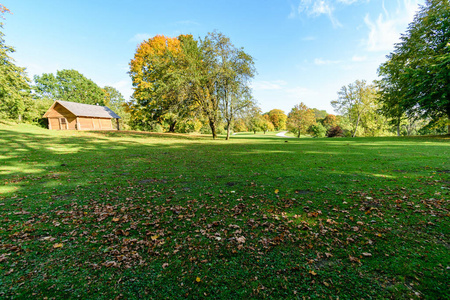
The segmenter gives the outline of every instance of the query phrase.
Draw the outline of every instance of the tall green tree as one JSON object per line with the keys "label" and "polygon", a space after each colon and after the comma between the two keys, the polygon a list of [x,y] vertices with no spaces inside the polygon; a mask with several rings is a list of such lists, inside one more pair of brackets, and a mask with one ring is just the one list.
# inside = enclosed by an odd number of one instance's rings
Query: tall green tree
{"label": "tall green tree", "polygon": [[70,101],[80,103],[105,105],[105,95],[103,90],[94,82],[75,70],[58,70],[55,77],[55,75],[51,73],[45,73],[40,76],[35,74],[34,78],[35,86],[34,88],[37,95],[41,97],[47,97],[56,100]]}
{"label": "tall green tree", "polygon": [[[4,118],[13,119],[20,121],[22,120],[26,111],[27,107],[33,104],[30,91],[30,81],[27,76],[24,68],[19,67],[16,65],[14,60],[10,55],[15,52],[14,48],[5,44],[4,35],[1,30],[4,24],[0,21],[0,117]],[[0,19],[4,19],[3,14],[10,12],[7,8],[0,4]]]}
{"label": "tall green tree", "polygon": [[[384,111],[390,118],[396,118],[399,125],[401,117],[405,112],[410,115],[417,114],[423,118],[430,118],[435,121],[444,118],[450,119],[450,2],[446,0],[427,0],[424,6],[422,6],[405,33],[401,38],[401,42],[395,45],[395,50],[388,56],[388,60],[379,67],[379,74],[381,78],[382,100],[384,104]],[[450,122],[447,129],[450,135]]]}
{"label": "tall green tree", "polygon": [[208,34],[207,38],[211,43],[216,52],[218,73],[217,92],[220,100],[221,112],[226,123],[227,141],[230,137],[230,133],[231,127],[237,113],[253,104],[253,100],[250,87],[249,88],[250,79],[254,77],[255,71],[253,58],[241,49],[236,48],[231,42],[230,39],[221,33],[215,32]]}
{"label": "tall green tree", "polygon": [[376,104],[376,91],[374,86],[367,84],[365,80],[356,80],[355,82],[341,88],[338,94],[338,99],[331,102],[332,106],[338,111],[348,117],[353,127],[352,133],[352,137],[355,137],[362,118],[367,114],[374,112]]}
{"label": "tall green tree", "polygon": [[294,106],[291,111],[288,115],[287,122],[287,129],[292,132],[296,134],[299,139],[302,132],[305,133],[307,129],[311,126],[316,124],[315,110],[309,108],[302,102]]}

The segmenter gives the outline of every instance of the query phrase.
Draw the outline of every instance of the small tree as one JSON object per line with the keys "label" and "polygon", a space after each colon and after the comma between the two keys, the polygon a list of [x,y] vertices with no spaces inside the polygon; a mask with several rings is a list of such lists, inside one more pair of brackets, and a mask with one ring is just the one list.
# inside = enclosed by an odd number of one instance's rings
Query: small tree
{"label": "small tree", "polygon": [[311,108],[310,110],[303,102],[295,106],[291,111],[288,116],[287,124],[287,128],[292,132],[296,134],[299,139],[301,134],[301,133],[306,131],[309,127],[316,124],[316,121],[314,112]]}

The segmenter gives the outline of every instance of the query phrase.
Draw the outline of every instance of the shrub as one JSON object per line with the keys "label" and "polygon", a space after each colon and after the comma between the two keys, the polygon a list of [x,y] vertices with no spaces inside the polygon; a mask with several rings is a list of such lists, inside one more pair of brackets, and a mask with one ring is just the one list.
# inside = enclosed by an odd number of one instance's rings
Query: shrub
{"label": "shrub", "polygon": [[344,135],[344,133],[340,126],[337,125],[337,126],[330,128],[327,133],[327,137],[343,137]]}
{"label": "shrub", "polygon": [[318,124],[311,126],[310,130],[313,134],[316,137],[320,137],[318,138],[325,137],[327,133],[327,132],[326,128],[321,124],[319,122]]}

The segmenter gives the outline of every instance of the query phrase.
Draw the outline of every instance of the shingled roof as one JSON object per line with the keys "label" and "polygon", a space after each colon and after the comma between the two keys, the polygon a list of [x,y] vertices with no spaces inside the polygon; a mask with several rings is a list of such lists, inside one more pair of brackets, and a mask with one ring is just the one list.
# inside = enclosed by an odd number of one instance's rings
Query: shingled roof
{"label": "shingled roof", "polygon": [[83,117],[91,117],[108,118],[112,118],[119,119],[120,117],[110,109],[106,106],[92,105],[72,102],[66,101],[57,100],[52,106],[46,113],[43,117],[46,117],[49,112],[57,103],[61,105],[72,113],[76,116]]}

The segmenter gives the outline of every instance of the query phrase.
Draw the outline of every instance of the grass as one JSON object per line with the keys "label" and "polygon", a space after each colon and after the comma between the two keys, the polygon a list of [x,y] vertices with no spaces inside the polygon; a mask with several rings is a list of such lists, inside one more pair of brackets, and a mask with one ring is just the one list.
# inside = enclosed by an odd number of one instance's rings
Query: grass
{"label": "grass", "polygon": [[450,139],[446,137],[323,139],[284,139],[271,134],[237,134],[229,141],[201,136],[112,132],[51,131],[32,126],[0,124],[0,298],[88,298],[92,299],[175,298],[243,298],[380,299],[445,299],[450,297],[449,215],[450,173]]}

